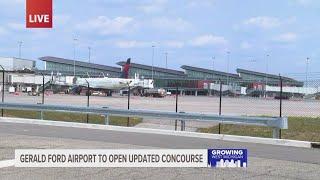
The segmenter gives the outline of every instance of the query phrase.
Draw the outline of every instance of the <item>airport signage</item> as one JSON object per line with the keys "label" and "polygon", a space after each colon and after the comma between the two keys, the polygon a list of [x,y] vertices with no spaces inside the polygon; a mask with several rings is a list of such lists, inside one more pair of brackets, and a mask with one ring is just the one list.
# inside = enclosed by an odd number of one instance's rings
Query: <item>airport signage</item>
{"label": "airport signage", "polygon": [[[238,162],[239,158],[234,158],[235,161],[229,161],[232,162],[236,162],[242,166],[233,165],[232,163],[228,163],[223,166],[222,165],[216,166],[221,160],[211,155],[230,153],[229,151],[206,149],[17,149],[15,152],[15,167],[246,167],[243,163],[247,161]],[[246,150],[236,150],[238,155],[246,156]],[[235,151],[228,155],[235,155]]]}
{"label": "airport signage", "polygon": [[52,21],[53,17],[52,12],[52,0],[26,0],[26,27],[29,28],[52,28]]}

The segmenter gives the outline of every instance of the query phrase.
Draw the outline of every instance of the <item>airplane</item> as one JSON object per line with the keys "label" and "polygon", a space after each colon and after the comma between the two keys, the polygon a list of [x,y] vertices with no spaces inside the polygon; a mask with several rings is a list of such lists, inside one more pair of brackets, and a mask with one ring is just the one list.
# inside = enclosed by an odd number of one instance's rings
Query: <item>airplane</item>
{"label": "airplane", "polygon": [[121,75],[119,78],[110,78],[106,77],[100,78],[74,78],[74,86],[75,86],[72,90],[72,92],[78,93],[78,95],[83,87],[87,87],[87,86],[89,82],[90,89],[107,92],[106,93],[107,96],[112,96],[112,91],[117,90],[125,89],[125,88],[138,86],[138,84],[137,79],[128,79],[130,67],[131,60],[132,59],[128,58],[125,65],[123,67]]}

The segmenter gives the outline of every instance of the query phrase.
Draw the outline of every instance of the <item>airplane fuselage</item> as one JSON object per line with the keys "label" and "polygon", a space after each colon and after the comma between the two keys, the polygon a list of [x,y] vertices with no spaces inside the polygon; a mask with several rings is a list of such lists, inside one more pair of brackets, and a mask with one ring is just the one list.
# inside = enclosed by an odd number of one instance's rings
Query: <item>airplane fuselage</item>
{"label": "airplane fuselage", "polygon": [[134,86],[134,79],[113,78],[112,78],[105,77],[103,78],[78,78],[76,82],[76,85],[82,86],[86,86],[88,85],[87,82],[87,80],[91,88],[104,89],[113,90],[117,90],[121,89],[126,88],[129,86]]}

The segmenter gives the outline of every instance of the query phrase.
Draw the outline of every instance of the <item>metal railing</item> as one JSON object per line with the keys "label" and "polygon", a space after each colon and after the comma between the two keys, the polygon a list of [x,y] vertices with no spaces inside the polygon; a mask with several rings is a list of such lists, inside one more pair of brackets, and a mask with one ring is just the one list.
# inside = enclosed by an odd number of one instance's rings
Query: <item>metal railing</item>
{"label": "metal railing", "polygon": [[195,120],[196,121],[204,121],[215,122],[229,124],[252,125],[269,127],[273,129],[273,138],[280,138],[279,133],[281,129],[288,129],[288,122],[287,117],[260,117],[238,116],[216,115],[210,114],[194,113],[178,112],[160,111],[124,109],[107,108],[93,107],[69,106],[38,104],[9,103],[0,103],[0,108],[10,110],[14,110],[41,111],[41,119],[43,119],[43,111],[74,113],[91,114],[99,114],[105,116],[105,124],[109,126],[109,116],[112,115],[131,117],[150,117],[164,119],[177,119],[181,121],[181,128],[183,131],[185,125],[185,121]]}

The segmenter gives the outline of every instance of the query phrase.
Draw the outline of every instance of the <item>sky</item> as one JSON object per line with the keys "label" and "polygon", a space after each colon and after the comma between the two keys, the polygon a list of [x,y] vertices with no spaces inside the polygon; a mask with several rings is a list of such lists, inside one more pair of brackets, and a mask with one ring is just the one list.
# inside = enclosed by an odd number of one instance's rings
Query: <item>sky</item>
{"label": "sky", "polygon": [[[19,47],[18,41],[22,41],[22,58],[37,60],[40,56],[53,56],[73,59],[75,46],[76,59],[83,61],[88,61],[89,47],[91,48],[91,61],[100,64],[116,66],[116,62],[131,57],[133,62],[150,65],[152,64],[152,54],[154,45],[154,66],[165,67],[166,52],[168,60],[168,68],[180,70],[180,65],[188,65],[224,71],[236,73],[236,68],[240,68],[269,73],[290,75],[302,79],[308,70],[309,76],[320,76],[320,32],[320,1],[316,0],[180,0],[70,0],[53,0],[53,29],[26,29],[25,24],[25,0],[0,0],[0,57],[18,57]],[[39,68],[43,68],[43,63],[37,61]],[[309,57],[308,69],[305,61]]]}

